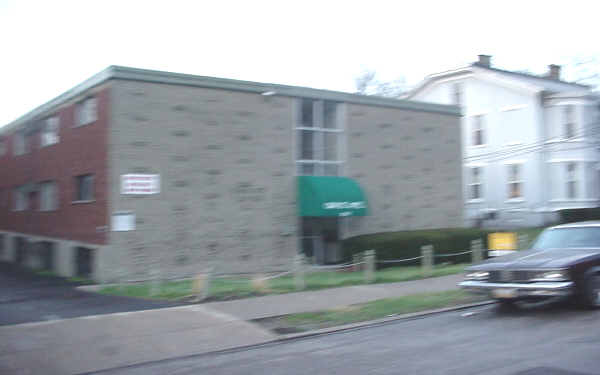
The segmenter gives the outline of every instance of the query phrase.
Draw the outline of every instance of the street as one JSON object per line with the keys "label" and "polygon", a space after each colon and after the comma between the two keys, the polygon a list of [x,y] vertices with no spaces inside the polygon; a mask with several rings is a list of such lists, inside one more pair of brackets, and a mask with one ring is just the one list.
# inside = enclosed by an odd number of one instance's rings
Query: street
{"label": "street", "polygon": [[600,341],[599,311],[585,311],[568,304],[560,304],[542,309],[520,310],[503,309],[495,305],[441,314],[414,320],[403,320],[380,326],[256,347],[252,349],[174,359],[100,372],[109,375],[164,374],[418,374],[563,375],[600,374],[600,359],[598,352]]}

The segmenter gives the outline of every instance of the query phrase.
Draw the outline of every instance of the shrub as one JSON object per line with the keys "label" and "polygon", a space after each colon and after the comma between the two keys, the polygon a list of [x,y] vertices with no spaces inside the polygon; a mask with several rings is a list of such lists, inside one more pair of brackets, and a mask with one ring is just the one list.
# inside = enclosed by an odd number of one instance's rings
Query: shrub
{"label": "shrub", "polygon": [[592,220],[600,220],[600,208],[583,208],[581,209],[567,209],[559,211],[561,223],[568,223],[581,221]]}
{"label": "shrub", "polygon": [[[425,230],[378,233],[358,236],[346,239],[342,243],[342,250],[345,261],[351,261],[354,254],[370,249],[377,250],[377,260],[393,260],[417,257],[421,255],[421,245],[433,245],[437,255],[461,252],[469,250],[471,241],[477,239],[483,239],[483,250],[487,249],[487,235],[495,231],[475,228],[455,228],[450,229]],[[458,263],[471,262],[471,253],[452,257],[436,257],[434,262],[439,263],[447,262]],[[419,265],[421,260],[409,261],[389,265]],[[379,264],[380,269],[383,264]]]}

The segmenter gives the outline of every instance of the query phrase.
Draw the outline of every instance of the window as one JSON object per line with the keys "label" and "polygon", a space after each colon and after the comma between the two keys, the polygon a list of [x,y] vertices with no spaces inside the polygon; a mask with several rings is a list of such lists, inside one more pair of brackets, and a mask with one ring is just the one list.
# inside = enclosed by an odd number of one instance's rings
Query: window
{"label": "window", "polygon": [[56,115],[45,120],[42,126],[42,130],[40,133],[40,138],[41,136],[40,143],[41,147],[43,147],[55,144],[59,142],[59,137],[58,133],[59,129],[59,119]]}
{"label": "window", "polygon": [[471,167],[470,170],[469,194],[469,199],[482,199],[482,184],[481,180],[482,168],[480,167]]}
{"label": "window", "polygon": [[565,121],[564,124],[565,124],[564,129],[564,137],[568,139],[571,138],[575,137],[575,130],[574,111],[574,107],[573,105],[569,105],[565,107],[564,116]]}
{"label": "window", "polygon": [[337,176],[341,174],[341,168],[342,164],[339,145],[343,132],[338,121],[338,103],[329,101],[322,101],[310,99],[300,99],[298,124],[296,130],[298,145],[296,162],[298,175],[318,175]]}
{"label": "window", "polygon": [[94,191],[93,187],[94,179],[92,174],[88,174],[82,175],[76,177],[76,194],[75,201],[90,201],[94,199]]}
{"label": "window", "polygon": [[508,166],[508,195],[509,199],[521,198],[523,197],[522,192],[522,186],[523,184],[521,179],[522,167],[520,164],[512,164]]}
{"label": "window", "polygon": [[96,98],[90,97],[83,101],[78,104],[76,110],[76,126],[80,126],[92,123],[97,120],[97,107]]}
{"label": "window", "polygon": [[13,189],[13,209],[16,211],[23,211],[28,209],[29,203],[28,195],[28,191],[25,186],[21,186]]}
{"label": "window", "polygon": [[46,181],[41,183],[40,184],[40,211],[52,211],[58,209],[58,201],[57,186],[56,182],[52,181]]}
{"label": "window", "polygon": [[567,172],[567,186],[566,184],[567,198],[569,199],[573,199],[577,198],[577,182],[576,171],[577,173],[576,163],[572,162],[568,162],[566,166]]}
{"label": "window", "polygon": [[456,83],[452,85],[452,96],[451,103],[458,106],[462,105],[462,86],[460,83]]}
{"label": "window", "polygon": [[479,146],[484,144],[484,138],[483,119],[483,115],[478,115],[473,117],[472,138],[472,145],[475,146]]}
{"label": "window", "polygon": [[23,130],[16,132],[14,138],[14,155],[17,156],[22,155],[27,153],[29,149],[28,144],[29,139],[25,133]]}

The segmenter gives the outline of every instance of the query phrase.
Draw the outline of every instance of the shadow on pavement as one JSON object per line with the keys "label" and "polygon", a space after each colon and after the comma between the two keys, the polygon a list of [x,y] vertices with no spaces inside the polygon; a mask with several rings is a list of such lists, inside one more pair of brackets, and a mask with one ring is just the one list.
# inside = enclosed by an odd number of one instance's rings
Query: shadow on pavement
{"label": "shadow on pavement", "polygon": [[110,296],[81,291],[75,288],[82,283],[73,283],[61,277],[51,276],[42,276],[24,268],[8,263],[0,262],[0,325],[7,325],[78,317],[83,316],[132,311],[179,306],[187,303],[140,299],[135,298]]}

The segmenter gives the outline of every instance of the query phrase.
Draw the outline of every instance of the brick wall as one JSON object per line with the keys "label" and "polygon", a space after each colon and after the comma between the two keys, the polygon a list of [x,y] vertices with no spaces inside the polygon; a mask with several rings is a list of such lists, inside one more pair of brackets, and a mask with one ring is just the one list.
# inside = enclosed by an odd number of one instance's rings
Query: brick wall
{"label": "brick wall", "polygon": [[[40,135],[38,131],[31,136],[30,153],[14,157],[13,152],[15,131],[2,134],[6,142],[7,152],[0,157],[0,230],[73,240],[96,244],[106,244],[106,234],[102,229],[107,223],[107,200],[106,189],[107,167],[107,143],[109,88],[105,86],[88,92],[97,97],[98,119],[93,123],[75,128],[75,108],[77,100],[67,103],[41,116],[38,121],[55,114],[60,118],[59,143],[40,148]],[[27,211],[13,211],[14,205],[12,192],[15,187],[28,183],[37,183],[52,179],[58,183],[58,209],[54,211],[39,211],[39,193],[35,193]],[[74,203],[76,191],[75,176],[88,173],[95,174],[95,194],[93,203]]]}

